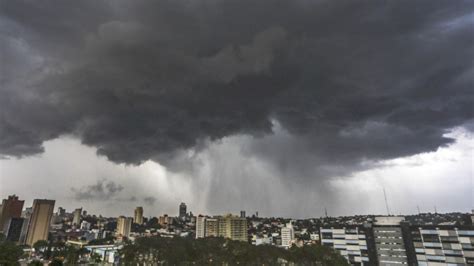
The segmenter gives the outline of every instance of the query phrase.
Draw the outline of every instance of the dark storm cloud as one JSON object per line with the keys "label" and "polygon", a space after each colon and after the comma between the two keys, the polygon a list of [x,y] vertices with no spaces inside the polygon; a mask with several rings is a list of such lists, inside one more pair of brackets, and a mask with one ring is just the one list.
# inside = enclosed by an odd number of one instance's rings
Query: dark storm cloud
{"label": "dark storm cloud", "polygon": [[147,196],[149,197],[146,197],[143,199],[145,203],[149,205],[153,205],[156,201],[157,200],[156,198],[152,196]]}
{"label": "dark storm cloud", "polygon": [[[54,1],[2,1],[0,25],[2,44],[2,60],[6,63],[1,72],[0,125],[0,154],[22,156],[42,152],[42,142],[63,135],[74,135],[112,161],[136,164],[151,159],[173,165],[173,160],[188,149],[199,149],[209,142],[233,135],[248,134],[257,137],[242,147],[251,156],[261,156],[288,172],[300,171],[301,176],[328,176],[344,174],[365,167],[372,162],[435,150],[454,141],[443,136],[449,129],[465,124],[472,116],[474,63],[474,3],[469,1],[235,1],[190,1],[76,2],[72,5]],[[271,135],[276,125],[283,134]]]}
{"label": "dark storm cloud", "polygon": [[[77,200],[81,201],[82,200],[109,200],[115,196],[125,188],[123,186],[112,181],[108,181],[103,179],[102,180],[98,180],[96,184],[92,185],[85,186],[80,188],[70,188],[73,193],[73,197]],[[137,199],[130,198],[130,201],[133,201]]]}

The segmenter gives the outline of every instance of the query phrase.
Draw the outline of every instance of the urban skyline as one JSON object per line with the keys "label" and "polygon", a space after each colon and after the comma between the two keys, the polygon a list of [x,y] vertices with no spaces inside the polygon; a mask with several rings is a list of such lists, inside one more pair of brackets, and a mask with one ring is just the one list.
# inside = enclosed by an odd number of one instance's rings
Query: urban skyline
{"label": "urban skyline", "polygon": [[[432,263],[439,265],[468,265],[474,263],[474,210],[470,213],[429,213],[413,215],[393,215],[389,216],[363,215],[340,217],[325,217],[306,219],[293,219],[273,217],[259,217],[258,213],[248,216],[244,210],[240,211],[240,215],[230,213],[212,216],[203,214],[195,215],[187,209],[187,205],[183,201],[177,207],[177,215],[144,216],[145,209],[139,205],[129,215],[114,217],[95,216],[82,208],[75,208],[69,212],[60,206],[55,209],[55,200],[35,199],[32,207],[23,208],[22,198],[12,194],[0,204],[0,220],[6,223],[0,232],[6,240],[22,248],[25,255],[19,259],[23,264],[40,259],[47,260],[52,258],[41,247],[52,246],[65,247],[72,252],[78,248],[82,251],[76,257],[58,258],[68,264],[73,260],[83,262],[105,262],[122,264],[129,260],[155,262],[165,258],[148,255],[154,253],[152,246],[148,246],[137,254],[131,257],[124,251],[135,245],[142,245],[148,241],[167,241],[163,239],[183,239],[177,241],[189,241],[196,239],[195,245],[202,245],[203,241],[209,241],[207,245],[219,241],[230,241],[239,242],[247,247],[256,246],[277,247],[272,256],[285,250],[293,252],[301,248],[327,248],[325,252],[332,250],[338,254],[339,258],[353,265],[428,265]],[[0,238],[0,251],[6,243]],[[218,250],[211,250],[212,254]]]}

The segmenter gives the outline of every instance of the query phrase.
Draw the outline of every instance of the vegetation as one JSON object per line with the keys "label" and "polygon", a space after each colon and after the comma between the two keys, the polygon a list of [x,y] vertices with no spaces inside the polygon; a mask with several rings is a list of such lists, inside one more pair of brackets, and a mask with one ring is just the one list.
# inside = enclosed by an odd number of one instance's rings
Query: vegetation
{"label": "vegetation", "polygon": [[23,254],[23,249],[20,247],[9,241],[5,240],[4,234],[0,234],[0,265],[17,265],[19,260]]}
{"label": "vegetation", "polygon": [[131,264],[148,264],[179,265],[258,265],[280,265],[284,264],[301,265],[348,265],[346,260],[335,251],[326,247],[317,245],[309,246],[305,246],[301,248],[293,247],[287,250],[272,246],[265,245],[259,246],[254,246],[245,242],[233,241],[220,238],[193,239],[185,238],[166,238],[154,237],[152,238],[138,238],[134,244],[130,243],[126,244],[121,251],[121,263],[128,265]]}

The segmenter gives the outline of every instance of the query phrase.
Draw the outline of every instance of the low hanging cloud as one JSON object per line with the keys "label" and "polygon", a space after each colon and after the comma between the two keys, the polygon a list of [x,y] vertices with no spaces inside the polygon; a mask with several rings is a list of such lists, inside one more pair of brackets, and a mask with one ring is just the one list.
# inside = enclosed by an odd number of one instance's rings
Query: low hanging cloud
{"label": "low hanging cloud", "polygon": [[102,179],[97,181],[97,183],[93,185],[84,186],[80,188],[71,188],[73,195],[74,199],[79,201],[90,200],[108,200],[112,199],[124,189],[123,185],[118,184],[113,181],[109,181]]}
{"label": "low hanging cloud", "polygon": [[[466,1],[455,4],[451,1],[307,1],[266,0],[262,1],[222,0],[180,1],[144,1],[120,1],[108,2],[84,1],[68,4],[57,1],[3,1],[0,16],[2,60],[7,67],[2,69],[0,93],[0,155],[19,157],[42,153],[42,142],[65,135],[73,136],[116,163],[139,164],[147,160],[157,161],[176,171],[191,170],[194,158],[189,153],[199,154],[211,143],[242,135],[241,151],[250,157],[255,156],[277,167],[283,176],[298,178],[319,178],[345,175],[369,167],[378,161],[433,151],[454,142],[446,134],[452,128],[465,125],[473,120],[474,48],[474,3]],[[111,192],[103,182],[91,188],[100,197],[108,197]],[[90,196],[84,189],[75,191],[78,198]]]}

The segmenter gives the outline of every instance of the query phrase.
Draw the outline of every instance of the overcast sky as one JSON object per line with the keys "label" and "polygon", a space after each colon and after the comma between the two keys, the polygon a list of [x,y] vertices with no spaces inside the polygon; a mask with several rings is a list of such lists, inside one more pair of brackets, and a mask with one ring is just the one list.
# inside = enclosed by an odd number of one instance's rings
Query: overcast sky
{"label": "overcast sky", "polygon": [[318,217],[327,209],[329,215],[386,214],[383,192],[385,187],[391,213],[415,213],[418,205],[421,211],[470,211],[474,204],[473,170],[474,166],[474,2],[445,0],[389,1],[270,0],[80,1],[0,1],[0,197],[16,193],[30,204],[34,198],[51,198],[68,209],[83,207],[91,213],[110,215],[132,215],[134,206],[144,206],[146,215],[177,214],[179,202],[184,201],[194,213],[255,212],[267,216]]}

